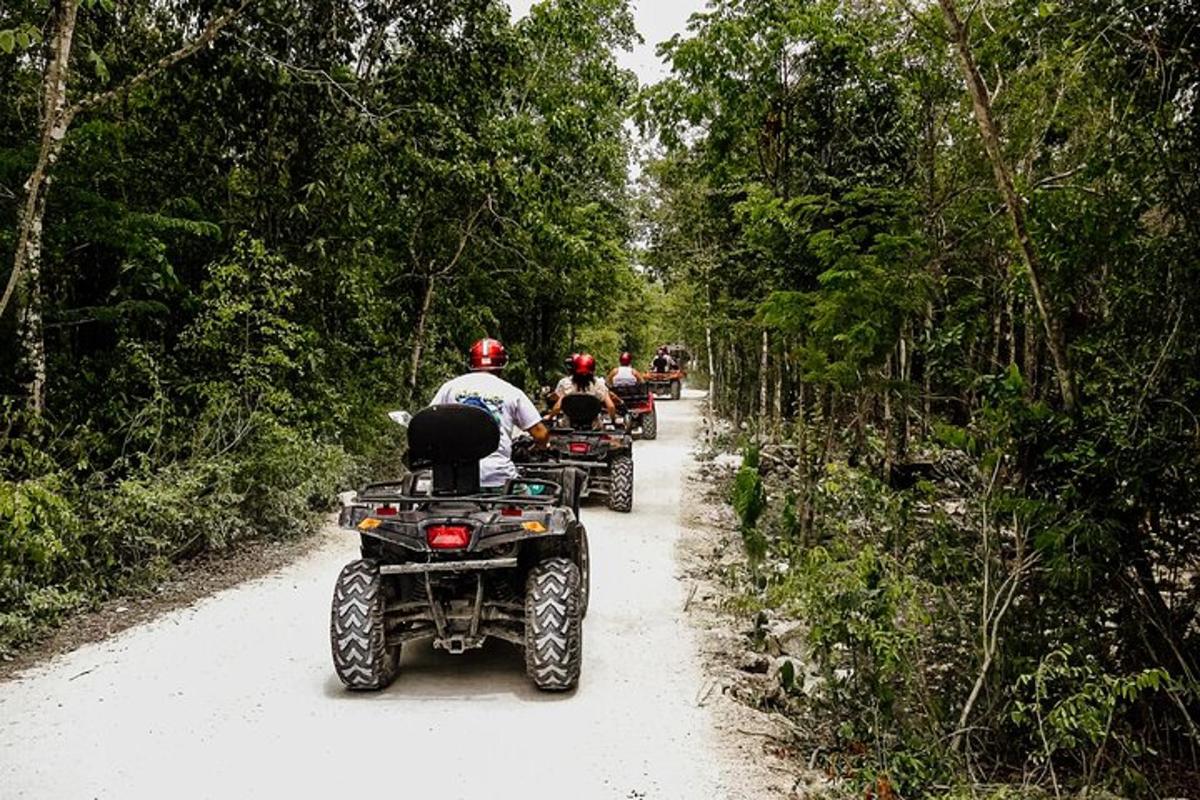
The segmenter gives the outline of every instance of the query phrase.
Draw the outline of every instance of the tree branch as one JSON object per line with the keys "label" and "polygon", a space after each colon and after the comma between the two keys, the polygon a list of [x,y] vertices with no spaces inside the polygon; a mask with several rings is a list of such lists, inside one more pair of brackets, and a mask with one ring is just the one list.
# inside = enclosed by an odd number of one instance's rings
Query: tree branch
{"label": "tree branch", "polygon": [[245,10],[255,0],[243,0],[239,6],[211,20],[197,37],[171,53],[161,58],[121,84],[107,91],[96,93],[82,99],[71,106],[64,113],[68,121],[77,114],[104,104],[127,94],[135,88],[147,82],[172,66],[194,54],[213,41],[222,30]]}

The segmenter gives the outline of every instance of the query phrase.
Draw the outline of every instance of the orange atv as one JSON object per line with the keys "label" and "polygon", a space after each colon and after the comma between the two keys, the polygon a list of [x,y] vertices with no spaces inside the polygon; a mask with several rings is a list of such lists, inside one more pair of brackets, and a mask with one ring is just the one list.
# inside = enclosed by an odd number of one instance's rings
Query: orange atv
{"label": "orange atv", "polygon": [[689,359],[689,355],[686,349],[679,345],[668,345],[669,358],[664,369],[662,363],[657,356],[651,363],[649,371],[643,375],[651,391],[656,396],[665,396],[677,401],[681,395],[682,384],[686,378],[686,373],[684,369]]}

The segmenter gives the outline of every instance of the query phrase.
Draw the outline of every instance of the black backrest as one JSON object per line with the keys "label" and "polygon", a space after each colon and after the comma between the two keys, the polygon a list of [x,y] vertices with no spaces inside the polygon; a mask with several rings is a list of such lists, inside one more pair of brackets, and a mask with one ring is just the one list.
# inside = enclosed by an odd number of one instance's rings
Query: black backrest
{"label": "black backrest", "polygon": [[464,495],[479,493],[479,461],[497,449],[500,437],[499,427],[490,413],[478,407],[456,404],[446,404],[426,408],[414,416],[408,428],[408,461],[411,468],[432,468],[433,477],[432,488],[434,495]]}
{"label": "black backrest", "polygon": [[601,400],[593,395],[587,394],[570,394],[563,397],[561,409],[567,417],[572,428],[590,428],[603,407]]}
{"label": "black backrest", "polygon": [[649,385],[640,382],[635,384],[615,385],[609,388],[619,397],[625,401],[641,402],[646,400],[649,394]]}

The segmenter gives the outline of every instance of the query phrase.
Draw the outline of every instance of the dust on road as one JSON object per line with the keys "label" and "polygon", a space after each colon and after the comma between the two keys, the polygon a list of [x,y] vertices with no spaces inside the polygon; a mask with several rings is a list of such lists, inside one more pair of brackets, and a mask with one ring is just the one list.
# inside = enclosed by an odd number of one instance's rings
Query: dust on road
{"label": "dust on road", "polygon": [[621,515],[594,504],[583,509],[592,547],[592,604],[584,626],[584,664],[579,690],[565,695],[541,694],[526,681],[520,650],[500,640],[460,657],[434,651],[425,641],[405,646],[399,679],[381,694],[348,694],[333,675],[327,638],[330,595],[339,568],[356,555],[356,536],[328,531],[324,545],[287,568],[67,655],[0,687],[0,798],[280,798],[387,796],[434,798],[624,798],[710,800],[749,796],[723,782],[722,753],[705,710],[695,702],[704,682],[684,611],[685,589],[676,578],[682,476],[689,459],[699,402],[693,395],[680,402],[660,404],[660,439],[636,444],[634,512]]}

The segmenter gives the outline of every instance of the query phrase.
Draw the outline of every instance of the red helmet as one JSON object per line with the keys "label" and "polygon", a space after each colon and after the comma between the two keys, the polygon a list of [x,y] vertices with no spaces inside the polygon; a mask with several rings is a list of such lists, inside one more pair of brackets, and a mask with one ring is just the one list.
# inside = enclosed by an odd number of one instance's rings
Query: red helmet
{"label": "red helmet", "polygon": [[622,352],[619,358],[619,362],[621,366],[630,366],[632,362],[633,358],[631,353],[627,352]]}
{"label": "red helmet", "polygon": [[576,358],[573,365],[573,374],[577,376],[595,375],[596,363],[595,359],[591,354],[585,353],[581,353]]}
{"label": "red helmet", "polygon": [[507,362],[507,354],[504,346],[500,341],[490,338],[484,338],[474,343],[471,347],[469,353],[469,366],[472,371],[497,371],[503,368]]}

